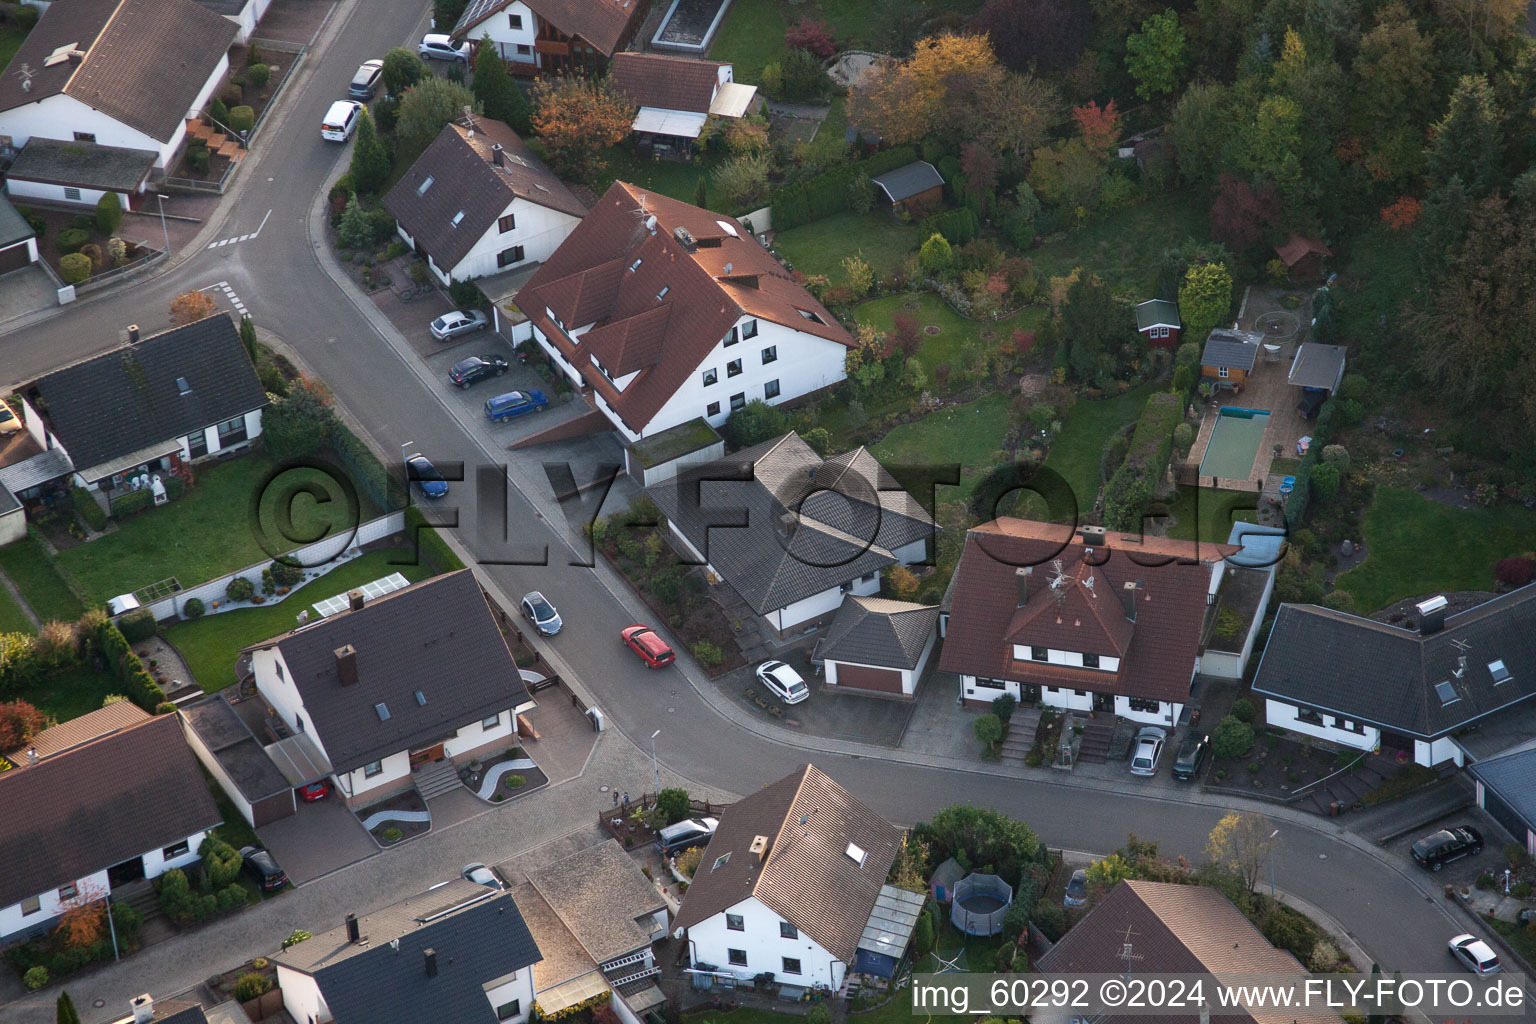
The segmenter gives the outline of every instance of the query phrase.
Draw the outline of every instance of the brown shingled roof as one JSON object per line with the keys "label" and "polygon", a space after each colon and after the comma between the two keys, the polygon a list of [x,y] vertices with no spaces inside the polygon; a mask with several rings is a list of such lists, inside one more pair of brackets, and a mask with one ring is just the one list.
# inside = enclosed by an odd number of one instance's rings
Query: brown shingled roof
{"label": "brown shingled roof", "polygon": [[658,54],[627,52],[613,55],[609,81],[614,88],[623,93],[637,106],[688,111],[707,114],[718,86],[721,63]]}
{"label": "brown shingled roof", "polygon": [[[851,965],[859,942],[899,846],[903,834],[810,764],[727,808],[703,858],[672,927],[690,928],[753,896],[836,957]],[[757,837],[768,837],[767,853],[761,864],[750,848]],[[850,843],[865,853],[862,866],[847,853]],[[730,859],[716,867],[721,857]]]}
{"label": "brown shingled roof", "polygon": [[[853,337],[736,220],[617,181],[519,293],[517,305],[630,428],[639,434],[743,314],[753,316],[851,348]],[[591,361],[588,339],[611,338],[598,344],[599,356],[624,354],[620,365],[604,365],[615,378],[637,368],[641,373],[620,392]],[[546,310],[571,330],[597,325],[574,344]],[[673,235],[684,228],[701,244],[686,249]],[[662,333],[650,319],[661,306],[670,310]],[[738,281],[748,275],[756,275],[756,288]],[[608,332],[627,321],[637,321],[623,332]],[[654,232],[644,227],[647,216],[656,217]],[[630,352],[631,337],[639,347]]]}
{"label": "brown shingled roof", "polygon": [[[1086,545],[1069,527],[1005,517],[969,530],[956,574],[947,637],[940,663],[944,671],[1176,702],[1186,699],[1200,640],[1212,563],[1241,549],[1236,546],[1109,534],[1085,565]],[[1013,660],[1014,642],[1121,657],[1117,672]],[[1069,579],[1060,606],[1048,586],[1059,558]],[[1027,605],[1019,608],[1017,568],[1031,567]],[[1125,584],[1137,585],[1134,624],[1124,614]],[[1095,578],[1092,594],[1084,584],[1090,573]]]}
{"label": "brown shingled roof", "polygon": [[120,700],[81,716],[50,727],[37,734],[30,743],[6,755],[16,766],[24,766],[28,763],[27,754],[28,749],[34,750],[40,759],[56,755],[90,741],[145,721],[152,716],[127,700]]}
{"label": "brown shingled roof", "polygon": [[[607,56],[612,54],[632,21],[644,18],[649,9],[649,0],[522,0],[534,13],[568,36],[579,36]],[[480,38],[472,29],[489,17],[504,10],[512,0],[479,0],[468,7],[453,31],[454,38]]]}

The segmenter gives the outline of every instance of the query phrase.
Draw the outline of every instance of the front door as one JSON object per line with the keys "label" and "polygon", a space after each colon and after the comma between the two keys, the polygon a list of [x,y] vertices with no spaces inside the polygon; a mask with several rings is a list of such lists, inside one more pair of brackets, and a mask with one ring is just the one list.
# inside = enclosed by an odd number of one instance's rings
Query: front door
{"label": "front door", "polygon": [[145,870],[142,855],[116,865],[108,869],[108,881],[110,889],[115,889],[121,886],[145,878]]}
{"label": "front door", "polygon": [[410,757],[410,764],[412,771],[426,763],[441,760],[444,755],[444,746],[441,742],[432,746],[411,752]]}
{"label": "front door", "polygon": [[1113,712],[1114,708],[1114,698],[1113,694],[1093,692],[1093,710],[1096,712]]}

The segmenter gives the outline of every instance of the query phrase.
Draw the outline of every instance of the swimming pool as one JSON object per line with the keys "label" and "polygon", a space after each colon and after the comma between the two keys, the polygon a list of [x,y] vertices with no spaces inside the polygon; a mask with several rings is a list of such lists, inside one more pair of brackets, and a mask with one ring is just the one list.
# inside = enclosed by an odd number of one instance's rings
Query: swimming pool
{"label": "swimming pool", "polygon": [[1201,477],[1214,477],[1225,480],[1247,481],[1251,478],[1256,456],[1262,443],[1270,414],[1268,411],[1236,408],[1222,408],[1201,463],[1200,472]]}

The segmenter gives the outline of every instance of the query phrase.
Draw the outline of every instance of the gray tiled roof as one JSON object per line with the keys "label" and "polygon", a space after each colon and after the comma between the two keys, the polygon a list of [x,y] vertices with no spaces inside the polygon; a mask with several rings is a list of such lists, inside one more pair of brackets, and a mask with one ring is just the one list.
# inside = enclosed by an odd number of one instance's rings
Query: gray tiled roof
{"label": "gray tiled roof", "polygon": [[[1424,738],[1440,737],[1486,715],[1536,695],[1536,585],[1531,585],[1447,618],[1442,629],[1425,637],[1417,632],[1311,605],[1281,605],[1253,683],[1254,692],[1301,706],[1339,714],[1345,718]],[[1501,659],[1511,678],[1496,685],[1489,665]],[[1446,683],[1449,701],[1441,699],[1440,685]],[[1465,657],[1461,679],[1454,676]]]}
{"label": "gray tiled roof", "polygon": [[[191,324],[175,328],[51,373],[37,382],[53,432],[68,451],[74,466],[87,469],[260,409],[268,402],[231,317],[219,313]],[[191,386],[191,394],[182,395],[176,382],[183,377]]]}
{"label": "gray tiled roof", "polygon": [[[362,610],[342,612],[255,646],[279,649],[321,746],[337,772],[348,772],[387,755],[441,739],[456,729],[526,703],[529,694],[473,572],[467,569],[435,578],[369,601]],[[335,651],[349,643],[355,648],[359,682],[347,687],[339,682]],[[389,720],[381,720],[375,705],[383,703],[389,711]],[[421,705],[415,695],[419,691],[427,701]]]}
{"label": "gray tiled roof", "polygon": [[617,841],[609,839],[530,874],[530,881],[588,953],[599,965],[650,945],[650,930],[636,925],[636,920],[666,908],[665,900]]}
{"label": "gray tiled roof", "polygon": [[1474,763],[1468,768],[1472,775],[1486,787],[1492,790],[1532,828],[1536,830],[1536,747]]}
{"label": "gray tiled roof", "polygon": [[[511,894],[457,879],[358,919],[360,942],[348,943],[344,924],[273,955],[275,962],[313,976],[337,1024],[370,1024],[381,1021],[441,1021],[456,1024],[496,1024],[497,1018],[482,985],[537,963],[541,956]],[[427,977],[424,955],[426,949],[436,950],[437,977]]]}
{"label": "gray tiled roof", "polygon": [[1254,365],[1262,336],[1255,332],[1220,328],[1212,331],[1202,352],[1201,366],[1215,366],[1246,370],[1251,370]]}
{"label": "gray tiled roof", "polygon": [[176,715],[158,716],[28,766],[23,764],[0,775],[0,840],[0,906],[7,906],[150,851],[159,849],[219,824],[222,818],[204,782]]}
{"label": "gray tiled roof", "polygon": [[244,722],[221,694],[216,694],[183,706],[178,710],[193,731],[247,800],[253,803],[282,792],[291,786]]}
{"label": "gray tiled roof", "polygon": [[937,168],[925,161],[917,161],[873,178],[874,183],[880,187],[892,202],[899,202],[925,191],[943,185],[944,181]]}
{"label": "gray tiled roof", "polygon": [[1289,383],[1294,386],[1311,388],[1332,389],[1337,385],[1345,368],[1347,351],[1345,347],[1308,342],[1300,346],[1288,376]]}
{"label": "gray tiled roof", "polygon": [[27,222],[4,195],[0,193],[0,248],[34,237],[35,233]]}
{"label": "gray tiled roof", "polygon": [[67,475],[73,472],[74,467],[66,452],[60,448],[52,448],[14,464],[0,468],[0,484],[16,493]]}
{"label": "gray tiled roof", "polygon": [[[744,450],[646,490],[669,520],[760,615],[894,564],[893,550],[932,535],[933,522],[921,506],[863,447],[824,461],[794,432]],[[784,518],[798,512],[794,527]]]}
{"label": "gray tiled roof", "polygon": [[1139,303],[1135,308],[1138,332],[1157,325],[1180,327],[1181,323],[1177,304],[1168,300],[1154,299]]}
{"label": "gray tiled roof", "polygon": [[153,151],[105,146],[86,142],[53,140],[34,136],[29,140],[7,173],[8,178],[135,193],[151,171],[159,155]]}
{"label": "gray tiled roof", "polygon": [[816,653],[824,660],[906,669],[915,668],[936,624],[939,612],[939,607],[850,594],[845,597]]}

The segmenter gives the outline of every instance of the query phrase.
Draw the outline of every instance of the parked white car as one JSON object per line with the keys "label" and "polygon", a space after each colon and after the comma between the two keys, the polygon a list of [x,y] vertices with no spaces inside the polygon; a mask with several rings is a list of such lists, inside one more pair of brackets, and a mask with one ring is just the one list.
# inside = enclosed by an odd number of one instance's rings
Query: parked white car
{"label": "parked white car", "polygon": [[1489,974],[1501,972],[1502,966],[1498,957],[1486,942],[1469,933],[1459,935],[1449,940],[1449,953],[1465,966],[1479,974]]}
{"label": "parked white car", "polygon": [[797,704],[809,698],[810,692],[801,676],[791,667],[781,661],[771,660],[765,662],[756,669],[757,678],[776,696],[787,705]]}

